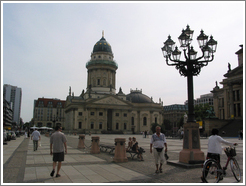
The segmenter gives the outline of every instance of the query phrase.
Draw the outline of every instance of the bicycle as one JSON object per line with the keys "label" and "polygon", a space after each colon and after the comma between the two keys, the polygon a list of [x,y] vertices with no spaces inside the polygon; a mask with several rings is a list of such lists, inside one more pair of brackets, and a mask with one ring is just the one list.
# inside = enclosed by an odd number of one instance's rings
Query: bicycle
{"label": "bicycle", "polygon": [[235,178],[238,182],[241,180],[241,173],[240,168],[236,159],[235,160],[236,152],[235,147],[226,147],[228,148],[224,148],[224,150],[228,158],[226,163],[224,167],[222,169],[221,167],[217,160],[211,158],[206,160],[203,165],[202,176],[202,180],[207,183],[213,183],[211,182],[217,183],[221,180],[223,180],[223,177],[224,175],[225,177],[228,164],[230,163],[231,170]]}

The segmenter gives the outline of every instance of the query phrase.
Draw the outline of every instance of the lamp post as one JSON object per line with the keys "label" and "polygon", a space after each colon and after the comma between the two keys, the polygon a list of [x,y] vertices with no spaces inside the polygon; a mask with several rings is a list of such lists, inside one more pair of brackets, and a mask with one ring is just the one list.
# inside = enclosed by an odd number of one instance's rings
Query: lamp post
{"label": "lamp post", "polygon": [[185,163],[197,163],[204,160],[204,153],[200,149],[200,144],[199,125],[195,122],[194,105],[193,82],[193,76],[197,76],[200,72],[202,67],[207,66],[209,62],[213,61],[214,57],[214,53],[216,52],[217,43],[211,35],[209,42],[208,40],[208,36],[204,34],[203,29],[197,38],[199,46],[202,52],[202,56],[197,58],[197,53],[191,45],[192,38],[194,30],[190,30],[190,28],[188,24],[186,30],[183,29],[181,34],[178,38],[181,46],[179,46],[183,49],[185,60],[183,61],[180,60],[181,52],[175,44],[170,35],[169,35],[167,40],[164,42],[164,46],[161,48],[165,59],[166,59],[166,64],[170,66],[174,66],[179,72],[181,76],[187,77],[188,103],[188,117],[187,121],[184,125],[183,149],[180,153],[179,161]]}

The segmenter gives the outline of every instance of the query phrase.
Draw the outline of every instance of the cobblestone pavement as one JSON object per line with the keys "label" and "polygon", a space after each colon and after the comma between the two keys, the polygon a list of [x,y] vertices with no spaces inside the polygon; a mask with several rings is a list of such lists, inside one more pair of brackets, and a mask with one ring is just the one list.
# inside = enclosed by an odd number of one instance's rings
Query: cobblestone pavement
{"label": "cobblestone pavement", "polygon": [[[11,141],[6,145],[3,146],[3,183],[108,183],[118,183],[122,184],[127,183],[201,183],[200,179],[202,168],[191,168],[189,169],[177,166],[166,164],[163,165],[163,173],[155,174],[155,168],[153,154],[150,154],[149,147],[150,138],[144,138],[140,135],[135,135],[140,146],[146,151],[143,155],[144,161],[132,160],[128,153],[128,162],[124,163],[114,163],[113,160],[114,154],[110,154],[107,152],[102,152],[99,154],[90,154],[91,137],[86,134],[85,141],[86,149],[78,149],[78,136],[67,135],[68,145],[68,153],[65,157],[60,174],[62,175],[60,178],[50,177],[50,173],[52,168],[52,158],[49,154],[49,138],[42,135],[41,145],[37,151],[33,151],[32,141],[23,137],[17,138],[17,141]],[[167,139],[168,147],[168,154],[170,158],[170,161],[179,159],[179,153],[182,149],[182,140],[176,139]],[[237,154],[236,158],[243,173],[243,141],[236,138],[226,138],[226,140],[239,143],[237,150]],[[99,134],[94,136],[100,136],[100,143],[114,144],[114,139],[118,137],[128,139],[128,137],[133,135],[105,135]],[[229,168],[227,172],[227,176],[220,183],[237,183]],[[206,155],[207,139],[201,139],[201,149]],[[221,157],[221,165],[225,164],[226,156],[224,153]],[[12,146],[16,146],[11,155],[11,149],[7,150]],[[244,183],[244,178],[243,180],[239,183]]]}

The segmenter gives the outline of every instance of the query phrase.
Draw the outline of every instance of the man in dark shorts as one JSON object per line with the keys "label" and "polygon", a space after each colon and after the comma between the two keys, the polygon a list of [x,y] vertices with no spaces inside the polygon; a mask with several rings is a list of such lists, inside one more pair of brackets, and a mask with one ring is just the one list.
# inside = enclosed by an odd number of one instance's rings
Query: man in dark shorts
{"label": "man in dark shorts", "polygon": [[67,141],[65,136],[64,133],[60,132],[62,131],[62,127],[60,126],[56,126],[55,130],[57,130],[51,135],[50,140],[50,154],[53,155],[53,169],[51,173],[50,174],[51,177],[53,177],[55,172],[56,164],[58,161],[57,172],[56,177],[60,177],[59,171],[60,171],[62,161],[64,161],[64,147],[65,149],[65,153],[67,153],[67,145],[66,143]]}

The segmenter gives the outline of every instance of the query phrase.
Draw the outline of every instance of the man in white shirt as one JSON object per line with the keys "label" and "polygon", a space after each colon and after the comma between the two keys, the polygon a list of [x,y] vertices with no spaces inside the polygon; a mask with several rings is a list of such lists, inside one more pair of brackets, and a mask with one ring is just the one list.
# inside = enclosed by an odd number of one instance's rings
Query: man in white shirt
{"label": "man in white shirt", "polygon": [[[161,128],[162,127],[158,126],[156,128],[156,133],[152,135],[150,145],[150,153],[152,153],[152,145],[154,149],[154,155],[156,167],[156,169],[155,173],[162,173],[162,166],[164,162],[164,152],[163,148],[165,147],[165,152],[167,152],[167,145],[165,136],[162,132],[161,134]],[[158,163],[160,158],[160,167],[159,165]],[[157,167],[159,166],[159,168]]]}
{"label": "man in white shirt", "polygon": [[33,143],[34,151],[36,151],[38,147],[38,141],[41,140],[41,136],[39,132],[39,130],[38,132],[36,128],[35,131],[34,130],[31,136],[31,140],[33,140]]}

